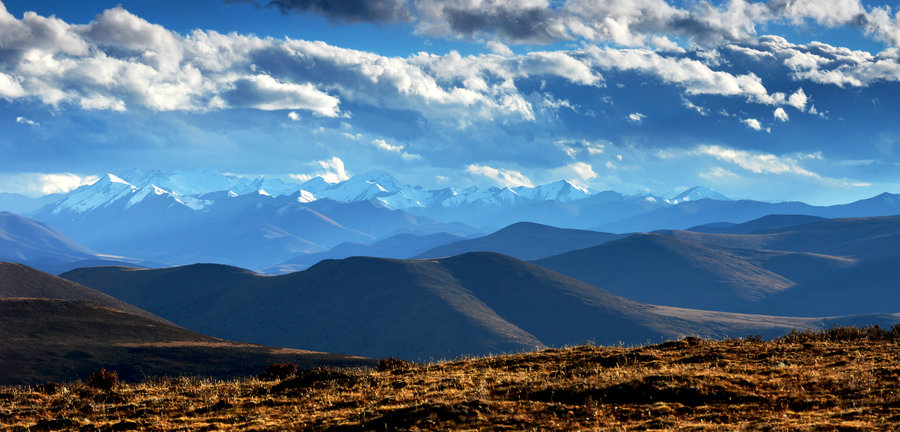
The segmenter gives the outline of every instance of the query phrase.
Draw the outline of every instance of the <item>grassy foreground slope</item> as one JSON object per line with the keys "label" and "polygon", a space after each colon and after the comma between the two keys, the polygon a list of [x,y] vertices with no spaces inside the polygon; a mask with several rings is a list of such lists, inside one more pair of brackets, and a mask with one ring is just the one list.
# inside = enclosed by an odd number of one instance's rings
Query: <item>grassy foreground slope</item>
{"label": "grassy foreground slope", "polygon": [[900,364],[900,330],[837,328],[828,331],[795,333],[773,341],[739,340],[708,341],[692,338],[637,348],[583,346],[537,352],[422,365],[384,361],[378,369],[343,370],[317,369],[274,380],[208,381],[172,378],[100,390],[80,383],[57,386],[0,388],[0,426],[15,430],[284,430],[360,431],[367,430],[837,430],[892,430],[900,420]]}

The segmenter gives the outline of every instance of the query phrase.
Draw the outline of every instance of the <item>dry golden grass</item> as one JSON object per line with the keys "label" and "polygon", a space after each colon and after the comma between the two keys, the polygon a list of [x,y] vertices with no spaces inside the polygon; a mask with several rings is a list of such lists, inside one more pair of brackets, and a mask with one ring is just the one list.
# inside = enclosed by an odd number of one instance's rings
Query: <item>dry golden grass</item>
{"label": "dry golden grass", "polygon": [[224,381],[176,378],[122,385],[105,392],[80,384],[0,388],[0,427],[9,430],[195,430],[585,430],[892,430],[900,427],[900,331],[836,329],[827,332],[794,334],[774,341],[744,340],[706,341],[693,338],[638,348],[584,346],[422,365],[386,360],[378,370],[321,369],[303,371],[283,380],[266,381],[255,379]]}

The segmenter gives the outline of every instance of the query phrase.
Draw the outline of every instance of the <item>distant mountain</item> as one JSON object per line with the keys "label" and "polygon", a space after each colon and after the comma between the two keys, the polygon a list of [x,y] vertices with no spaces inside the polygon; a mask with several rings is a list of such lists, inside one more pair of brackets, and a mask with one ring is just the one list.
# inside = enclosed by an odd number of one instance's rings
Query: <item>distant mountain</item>
{"label": "distant mountain", "polygon": [[719,235],[707,233],[686,231],[665,231],[661,233],[683,240],[732,248],[759,249],[804,252],[848,257],[866,260],[881,260],[900,255],[900,216],[883,216],[881,217],[828,219],[807,224],[762,230],[752,235]]}
{"label": "distant mountain", "polygon": [[593,341],[599,344],[639,344],[686,334],[719,337],[759,334],[773,336],[795,328],[825,326],[824,319],[743,315],[656,306],[635,302],[549,270],[510,257],[491,253],[474,253],[434,260],[394,260],[362,257],[323,261],[306,271],[280,276],[262,276],[238,268],[215,265],[200,265],[154,270],[115,268],[78,269],[64,276],[141,306],[185,327],[225,337],[279,346],[299,346],[332,352],[350,352],[373,357],[398,356],[410,359],[451,358],[457,356],[516,351]]}
{"label": "distant mountain", "polygon": [[319,176],[302,182],[295,178],[237,176],[210,170],[176,172],[131,170],[120,175],[107,174],[91,185],[82,186],[28,215],[53,227],[93,250],[170,264],[210,261],[258,269],[275,265],[293,257],[324,252],[346,242],[367,244],[403,233],[423,235],[445,232],[468,237],[523,221],[566,228],[622,233],[686,228],[713,223],[741,223],[772,214],[800,214],[823,217],[868,216],[900,213],[899,196],[887,194],[840,206],[816,207],[801,203],[769,203],[746,200],[733,201],[703,186],[691,188],[669,198],[650,195],[627,195],[612,191],[593,191],[566,180],[533,187],[450,187],[432,190],[404,184],[383,171],[360,174],[338,183],[329,183]]}
{"label": "distant mountain", "polygon": [[657,234],[637,235],[591,248],[566,253],[536,261],[536,263],[627,297],[650,303],[752,313],[799,316],[819,316],[876,313],[893,313],[900,310],[900,298],[893,294],[896,280],[900,280],[900,215],[870,218],[830,219],[804,224],[758,231],[754,234],[720,234],[686,231],[662,231]]}
{"label": "distant mountain", "polygon": [[691,201],[697,201],[703,199],[708,199],[724,201],[731,201],[731,199],[715,191],[703,186],[698,186],[696,187],[690,188],[682,192],[667,200],[669,203],[676,204]]}
{"label": "distant mountain", "polygon": [[325,252],[302,255],[288,260],[278,265],[263,270],[268,274],[281,274],[303,270],[325,259],[341,259],[353,256],[361,256],[387,258],[410,258],[434,247],[456,241],[463,237],[448,233],[441,233],[425,235],[419,235],[406,233],[390,237],[370,244],[348,243],[343,243]]}
{"label": "distant mountain", "polygon": [[99,254],[94,252],[47,225],[9,212],[0,212],[0,260],[19,263],[55,274],[81,267],[100,265],[160,266],[153,262],[116,256]]}
{"label": "distant mountain", "polygon": [[62,198],[60,194],[51,194],[36,198],[34,198],[15,193],[0,193],[0,210],[17,214],[27,214],[53,202],[57,201]]}
{"label": "distant mountain", "polygon": [[795,226],[810,223],[822,221],[826,219],[818,216],[798,215],[781,215],[773,214],[739,224],[725,222],[721,222],[691,227],[686,230],[691,231],[724,234],[749,234],[761,231]]}
{"label": "distant mountain", "polygon": [[884,193],[875,197],[847,204],[828,206],[814,206],[800,202],[788,202],[772,203],[749,200],[726,201],[710,199],[704,199],[682,202],[671,206],[667,206],[612,222],[596,224],[595,229],[613,232],[646,232],[665,229],[682,229],[720,222],[742,223],[770,215],[805,215],[826,218],[870,217],[900,214],[900,195]]}
{"label": "distant mountain", "polygon": [[41,259],[57,261],[70,261],[91,258],[95,257],[95,253],[56,230],[44,224],[9,212],[0,212],[0,260],[22,260],[27,261]]}
{"label": "distant mountain", "polygon": [[613,232],[647,232],[664,229],[684,229],[690,227],[707,224],[721,222],[741,223],[772,214],[796,214],[817,215],[821,213],[820,209],[801,202],[770,203],[750,200],[725,201],[709,199],[701,199],[694,201],[685,201],[675,205],[662,207],[648,212],[629,217],[613,222],[598,224],[595,229]]}
{"label": "distant mountain", "polygon": [[324,199],[310,201],[304,191],[276,197],[260,192],[238,195],[232,191],[208,193],[188,197],[150,185],[139,188],[116,176],[109,174],[96,183],[78,189],[59,202],[41,209],[32,216],[55,227],[96,250],[166,263],[218,262],[258,268],[275,264],[299,255],[320,252],[343,242],[365,243],[404,232],[429,233],[443,232],[472,233],[478,229],[462,224],[442,224],[427,218],[388,208],[378,202],[368,201],[347,203]]}
{"label": "distant mountain", "polygon": [[509,226],[487,236],[471,239],[461,240],[436,247],[420,254],[415,257],[420,259],[425,258],[446,257],[471,252],[496,252],[524,260],[538,259],[563,252],[593,246],[623,237],[624,235],[581,230],[565,229],[527,222],[521,222]]}
{"label": "distant mountain", "polygon": [[83,379],[101,368],[116,371],[122,379],[135,381],[153,377],[187,375],[224,378],[258,374],[269,364],[276,362],[294,362],[306,367],[325,365],[371,365],[373,361],[362,358],[296,350],[284,350],[214,338],[180,328],[149,313],[85,287],[18,264],[0,263],[0,331],[6,336],[0,340],[0,385],[32,385],[50,381],[68,381]]}

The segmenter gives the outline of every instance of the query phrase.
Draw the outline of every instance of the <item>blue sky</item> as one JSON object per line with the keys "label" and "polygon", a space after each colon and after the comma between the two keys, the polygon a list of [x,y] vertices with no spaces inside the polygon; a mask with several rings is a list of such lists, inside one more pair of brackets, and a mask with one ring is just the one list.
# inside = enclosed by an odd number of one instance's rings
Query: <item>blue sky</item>
{"label": "blue sky", "polygon": [[328,2],[323,0],[235,1],[2,1],[0,22],[0,192],[40,193],[67,190],[103,173],[138,168],[176,170],[211,168],[228,173],[308,176],[326,175],[333,180],[373,170],[387,170],[403,182],[428,187],[542,184],[566,178],[598,190],[659,194],[703,184],[734,198],[839,203],[900,190],[900,3],[818,0],[684,2],[659,0],[490,0],[474,1],[406,0]]}

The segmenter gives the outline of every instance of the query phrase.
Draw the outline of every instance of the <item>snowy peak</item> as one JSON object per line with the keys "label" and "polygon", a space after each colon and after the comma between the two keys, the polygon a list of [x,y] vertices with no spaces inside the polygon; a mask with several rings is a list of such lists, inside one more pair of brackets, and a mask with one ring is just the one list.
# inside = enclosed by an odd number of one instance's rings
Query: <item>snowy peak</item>
{"label": "snowy peak", "polygon": [[66,211],[73,211],[79,213],[84,213],[102,207],[107,206],[111,203],[129,195],[135,192],[137,188],[114,174],[107,173],[93,184],[80,187],[69,193],[64,199],[53,205],[51,213],[56,214]]}
{"label": "snowy peak", "polygon": [[731,201],[731,199],[715,191],[703,186],[697,186],[686,190],[667,200],[670,204],[676,204],[689,201],[696,201],[702,199],[708,199],[724,201]]}
{"label": "snowy peak", "polygon": [[523,186],[515,188],[516,192],[522,197],[533,200],[552,200],[564,202],[569,202],[587,198],[592,195],[589,189],[577,185],[567,180],[560,180],[560,181],[531,188]]}

